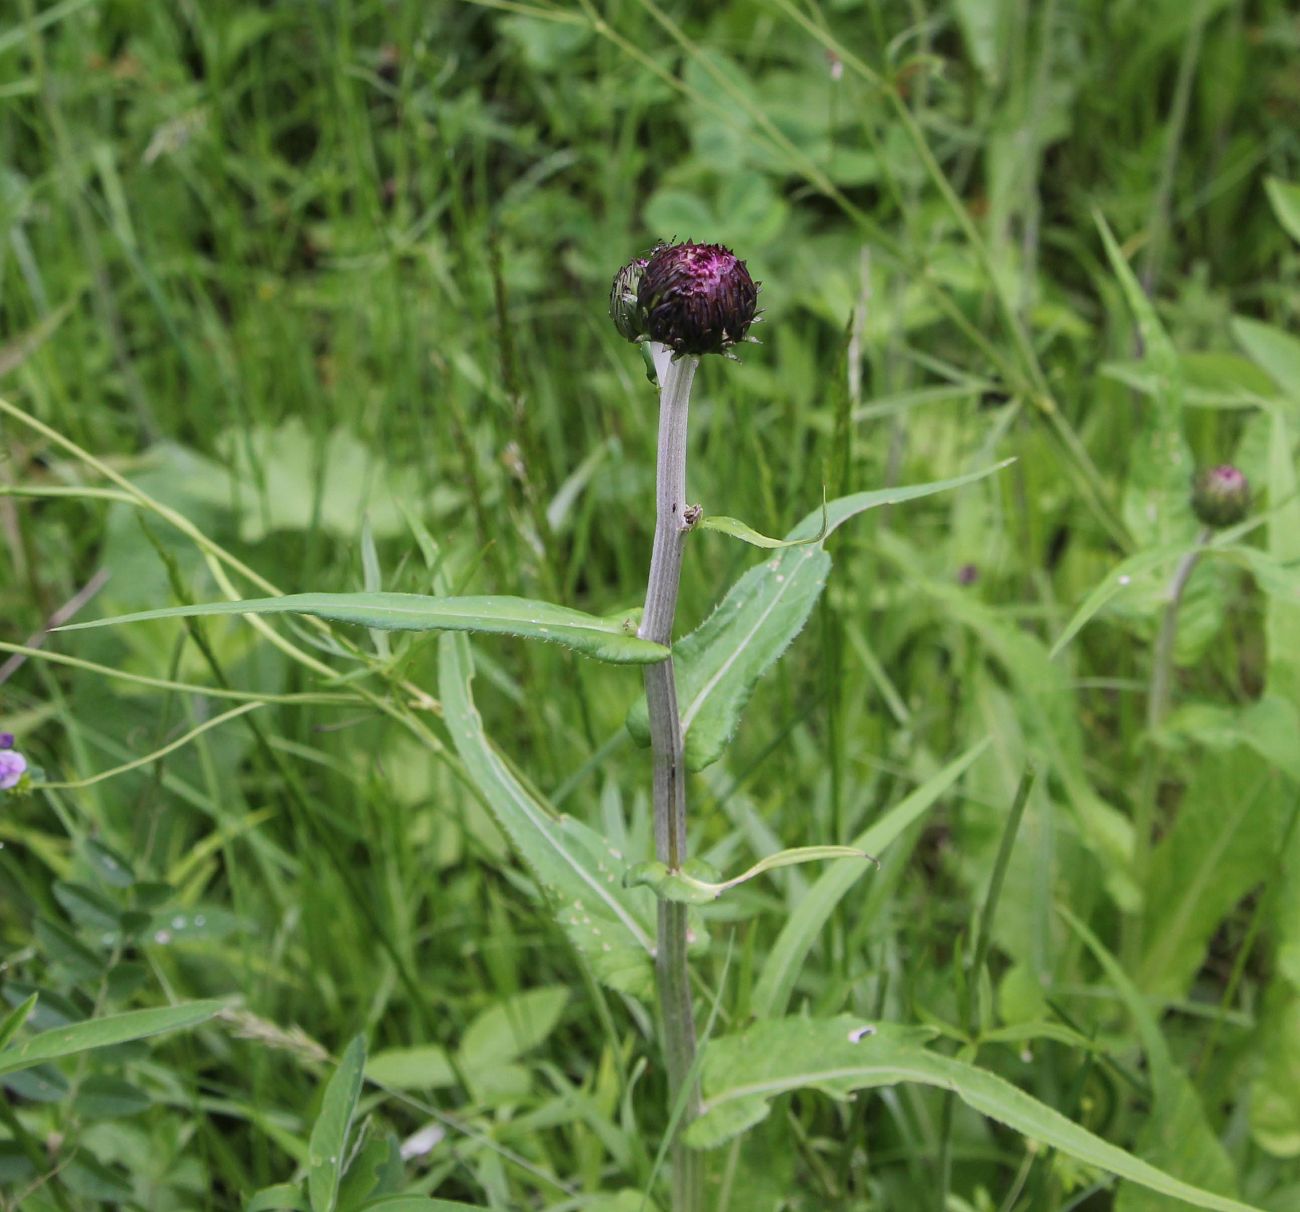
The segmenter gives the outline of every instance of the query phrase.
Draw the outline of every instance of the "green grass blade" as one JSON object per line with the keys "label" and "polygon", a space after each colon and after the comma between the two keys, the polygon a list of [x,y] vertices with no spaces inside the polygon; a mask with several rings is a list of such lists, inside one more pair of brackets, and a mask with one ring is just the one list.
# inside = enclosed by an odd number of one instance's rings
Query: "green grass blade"
{"label": "green grass blade", "polygon": [[39,993],[32,993],[29,997],[11,1011],[0,1024],[0,1056],[3,1056],[3,1049],[27,1020],[38,1002]]}
{"label": "green grass blade", "polygon": [[293,613],[385,631],[462,631],[509,635],[561,644],[587,656],[614,663],[651,664],[668,656],[666,648],[637,637],[633,621],[602,618],[569,608],[511,596],[438,597],[404,593],[303,593],[278,597],[170,607],[69,625],[61,630],[75,630],[157,619],[201,616]]}
{"label": "green grass blade", "polygon": [[768,1115],[772,1098],[789,1091],[812,1088],[841,1099],[860,1089],[915,1083],[950,1090],[976,1111],[1074,1159],[1200,1208],[1229,1212],[1255,1212],[1248,1205],[1200,1189],[1175,1178],[1084,1129],[990,1071],[926,1050],[917,1030],[889,1024],[867,1025],[857,1018],[845,1015],[830,1019],[786,1018],[760,1023],[743,1033],[711,1043],[705,1055],[702,1073],[702,1113],[687,1132],[688,1143],[701,1148],[718,1146]]}
{"label": "green grass blade", "polygon": [[1281,225],[1296,241],[1300,243],[1300,185],[1282,180],[1276,177],[1265,178],[1266,192],[1275,215]]}
{"label": "green grass blade", "polygon": [[1197,528],[1188,503],[1193,466],[1192,457],[1183,433],[1183,405],[1184,389],[1182,369],[1171,342],[1151,303],[1101,214],[1095,218],[1113,271],[1137,325],[1144,349],[1144,356],[1156,378],[1156,391],[1140,413],[1140,429],[1133,444],[1123,503],[1123,521],[1140,546],[1167,544],[1190,536]]}
{"label": "green grass blade", "polygon": [[[1145,1054],[1154,1098],[1153,1113],[1148,1116],[1138,1137],[1151,1161],[1172,1169],[1186,1181],[1211,1184],[1222,1193],[1232,1193],[1233,1166],[1221,1142],[1210,1129],[1201,1101],[1191,1081],[1176,1065],[1150,1005],[1116,959],[1089,928],[1064,905],[1056,905],[1058,913],[1092,953],[1132,1017]],[[1133,1212],[1131,1206],[1123,1212]]]}
{"label": "green grass blade", "polygon": [[1090,592],[1060,634],[1048,655],[1053,659],[1076,637],[1091,620],[1116,598],[1127,591],[1136,593],[1145,587],[1144,577],[1162,567],[1171,567],[1193,547],[1188,543],[1178,543],[1141,551],[1122,561]]}
{"label": "green grass blade", "polygon": [[222,1009],[222,1003],[214,1000],[191,1002],[175,1006],[133,1011],[102,1017],[52,1029],[38,1034],[16,1046],[0,1051],[0,1074],[6,1074],[90,1050],[115,1045],[197,1025],[212,1018]]}
{"label": "green grass blade", "polygon": [[394,1195],[379,1198],[362,1205],[358,1212],[482,1212],[484,1205],[472,1205],[458,1201],[452,1201],[423,1196]]}
{"label": "green grass blade", "polygon": [[357,1035],[350,1043],[326,1086],[320,1111],[310,1135],[307,1182],[312,1212],[333,1212],[346,1159],[347,1140],[362,1087],[367,1045],[363,1036]]}
{"label": "green grass blade", "polygon": [[[865,870],[864,864],[851,858],[835,862],[800,900],[783,927],[765,963],[751,999],[751,1011],[760,1018],[781,1014],[788,1002],[801,966],[835,907]],[[938,801],[985,750],[990,742],[983,740],[934,775],[850,842],[853,847],[876,856]]]}

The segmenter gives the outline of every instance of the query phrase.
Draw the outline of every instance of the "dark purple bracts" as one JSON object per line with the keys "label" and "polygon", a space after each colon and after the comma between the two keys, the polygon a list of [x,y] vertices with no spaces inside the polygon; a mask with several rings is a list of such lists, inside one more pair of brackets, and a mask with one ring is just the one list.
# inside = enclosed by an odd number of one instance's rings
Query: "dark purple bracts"
{"label": "dark purple bracts", "polygon": [[725,353],[744,338],[755,317],[758,289],[743,262],[724,246],[688,242],[656,249],[641,272],[637,293],[637,307],[646,338],[666,345],[677,356]]}

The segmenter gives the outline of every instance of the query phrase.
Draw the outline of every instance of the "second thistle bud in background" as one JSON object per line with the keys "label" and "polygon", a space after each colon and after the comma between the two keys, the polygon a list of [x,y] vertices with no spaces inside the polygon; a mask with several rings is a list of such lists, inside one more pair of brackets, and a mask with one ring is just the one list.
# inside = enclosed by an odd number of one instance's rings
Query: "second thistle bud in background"
{"label": "second thistle bud in background", "polygon": [[1250,507],[1250,490],[1247,478],[1233,465],[1220,465],[1200,471],[1193,480],[1192,507],[1197,518],[1206,526],[1217,529],[1234,525],[1244,519]]}
{"label": "second thistle bud in background", "polygon": [[609,313],[617,330],[626,340],[634,342],[643,340],[646,336],[637,300],[638,290],[648,259],[637,258],[622,267],[616,275],[611,286],[609,305]]}

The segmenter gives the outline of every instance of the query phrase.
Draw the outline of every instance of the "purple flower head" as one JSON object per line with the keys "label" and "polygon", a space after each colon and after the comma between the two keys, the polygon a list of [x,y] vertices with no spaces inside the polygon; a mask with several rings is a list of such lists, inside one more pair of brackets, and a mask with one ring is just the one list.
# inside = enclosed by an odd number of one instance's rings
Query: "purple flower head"
{"label": "purple flower head", "polygon": [[0,732],[0,750],[8,750],[14,748],[15,739],[14,734],[7,732]]}
{"label": "purple flower head", "polygon": [[670,348],[676,356],[725,353],[744,338],[756,315],[758,289],[744,263],[723,246],[687,242],[655,249],[642,271],[637,289],[637,310],[645,336]]}
{"label": "purple flower head", "polygon": [[1225,464],[1205,469],[1193,479],[1192,508],[1197,518],[1206,526],[1218,529],[1234,525],[1245,517],[1250,507],[1250,488],[1246,477],[1234,466]]}
{"label": "purple flower head", "polygon": [[27,771],[28,765],[26,759],[19,753],[11,749],[0,750],[0,791],[7,791],[17,786]]}

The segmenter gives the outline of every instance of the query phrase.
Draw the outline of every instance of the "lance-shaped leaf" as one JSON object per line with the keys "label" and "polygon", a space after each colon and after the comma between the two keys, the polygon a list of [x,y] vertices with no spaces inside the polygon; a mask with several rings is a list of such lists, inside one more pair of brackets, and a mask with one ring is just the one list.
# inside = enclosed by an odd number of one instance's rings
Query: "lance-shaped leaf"
{"label": "lance-shaped leaf", "polygon": [[221,1010],[221,1003],[216,1001],[198,1001],[174,1006],[134,1011],[92,1019],[44,1031],[0,1052],[0,1074],[6,1074],[93,1049],[115,1045],[197,1025],[211,1018]]}
{"label": "lance-shaped leaf", "polygon": [[169,607],[69,625],[63,631],[166,618],[199,616],[291,613],[358,625],[381,631],[452,631],[503,634],[561,644],[587,656],[613,663],[647,664],[666,658],[668,649],[636,636],[636,618],[603,618],[561,606],[512,596],[478,596],[444,597],[392,592],[363,592],[359,593],[303,593],[271,598]]}
{"label": "lance-shaped leaf", "polygon": [[465,768],[506,837],[536,877],[572,942],[586,955],[597,975],[613,988],[644,995],[651,987],[651,956],[653,952],[653,898],[646,891],[623,888],[624,859],[594,831],[568,816],[557,817],[515,776],[488,739],[471,691],[473,664],[469,641],[462,635],[447,634],[440,639],[439,684],[446,725]]}
{"label": "lance-shaped leaf", "polygon": [[367,1046],[363,1035],[352,1040],[327,1084],[322,1099],[321,1108],[310,1137],[308,1163],[308,1190],[312,1212],[334,1212],[341,1178],[347,1163],[347,1142],[362,1086]]}
{"label": "lance-shaped leaf", "polygon": [[1133,443],[1123,505],[1124,522],[1142,547],[1176,543],[1193,535],[1197,527],[1188,504],[1193,462],[1183,431],[1184,386],[1181,365],[1151,303],[1129,265],[1104,219],[1097,215],[1097,222],[1110,263],[1127,303],[1134,316],[1144,347],[1144,356],[1156,379],[1156,391],[1141,408],[1139,431]]}
{"label": "lance-shaped leaf", "polygon": [[[720,758],[760,677],[772,667],[803,628],[823,587],[832,562],[820,543],[782,547],[771,559],[745,573],[703,625],[673,646],[678,701],[685,738],[685,760],[689,769],[701,770]],[[1010,460],[945,481],[847,495],[809,513],[785,538],[788,543],[801,544],[820,535],[824,538],[856,515],[881,506],[898,504],[971,484],[1010,464]],[[649,730],[644,699],[629,712],[628,727],[637,742],[649,745]]]}
{"label": "lance-shaped leaf", "polygon": [[1093,1134],[990,1071],[928,1050],[922,1044],[923,1032],[891,1024],[868,1024],[848,1015],[827,1019],[786,1018],[761,1022],[744,1033],[712,1042],[705,1052],[702,1069],[702,1103],[700,1115],[687,1131],[686,1142],[700,1149],[719,1145],[767,1117],[772,1099],[785,1092],[812,1088],[841,1099],[860,1089],[915,1083],[950,1090],[976,1111],[1072,1158],[1192,1205],[1221,1212],[1255,1212],[1246,1204],[1202,1190],[1175,1178]]}

